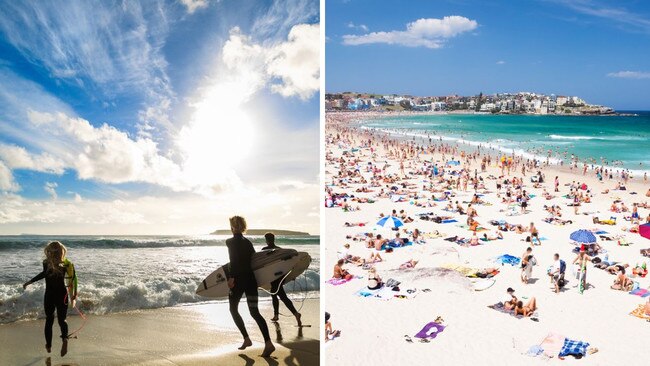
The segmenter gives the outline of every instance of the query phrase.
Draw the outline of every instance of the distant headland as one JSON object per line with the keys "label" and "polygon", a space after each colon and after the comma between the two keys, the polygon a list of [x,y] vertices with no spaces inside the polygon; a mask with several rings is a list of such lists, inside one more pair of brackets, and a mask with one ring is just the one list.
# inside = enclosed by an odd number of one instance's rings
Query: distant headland
{"label": "distant headland", "polygon": [[[272,232],[277,236],[309,236],[310,234],[306,232],[293,231],[287,230],[258,229],[250,229],[246,231],[246,234],[251,235],[263,235],[268,232]],[[230,235],[233,233],[228,229],[221,229],[213,232],[209,235]]]}

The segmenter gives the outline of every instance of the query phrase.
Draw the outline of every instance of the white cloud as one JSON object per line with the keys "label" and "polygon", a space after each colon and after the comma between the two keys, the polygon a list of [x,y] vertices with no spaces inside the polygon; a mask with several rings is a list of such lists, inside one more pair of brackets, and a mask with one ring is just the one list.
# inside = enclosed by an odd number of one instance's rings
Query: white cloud
{"label": "white cloud", "polygon": [[362,35],[343,35],[343,43],[347,45],[356,45],[380,43],[400,45],[410,47],[423,47],[435,49],[442,47],[447,39],[451,38],[463,33],[476,29],[479,25],[475,20],[471,20],[465,17],[455,16],[447,16],[441,19],[431,18],[423,18],[407,24],[405,31],[388,31],[374,32]]}
{"label": "white cloud", "polygon": [[590,0],[574,0],[570,1],[558,0],[550,0],[569,8],[579,13],[607,20],[617,24],[624,29],[635,32],[650,33],[650,20],[641,13],[637,11],[630,11],[622,7],[610,7],[598,4],[597,2]]}
{"label": "white cloud", "polygon": [[190,14],[194,13],[196,10],[207,7],[208,5],[208,0],[180,0],[183,5],[187,7],[187,12]]}
{"label": "white cloud", "polygon": [[13,145],[9,145],[0,143],[0,160],[3,160],[9,169],[27,169],[35,171],[57,174],[63,174],[66,166],[64,161],[55,157],[48,153],[36,154],[31,154],[23,147]]}
{"label": "white cloud", "polygon": [[360,31],[368,32],[369,28],[366,25],[362,24],[354,24],[353,22],[349,22],[347,25],[348,28],[362,30]]}
{"label": "white cloud", "polygon": [[250,38],[242,34],[238,27],[231,30],[230,38],[223,47],[223,60],[226,66],[239,73],[241,77],[247,78],[240,83],[246,85],[251,95],[261,89],[265,84],[270,83],[271,90],[286,97],[297,96],[303,99],[307,99],[314,95],[319,89],[320,65],[320,30],[318,24],[299,24],[291,28],[286,41],[268,46],[264,46],[253,42]]}
{"label": "white cloud", "polygon": [[620,72],[616,72],[608,73],[607,76],[610,77],[620,78],[631,79],[650,79],[650,72],[636,71],[618,71]]}
{"label": "white cloud", "polygon": [[10,169],[5,165],[3,161],[0,160],[0,192],[5,191],[19,191],[20,187],[15,181],[12,173]]}
{"label": "white cloud", "polygon": [[56,189],[58,186],[59,185],[55,182],[46,182],[44,186],[44,190],[50,195],[52,199],[56,200],[58,197],[58,193],[57,195]]}
{"label": "white cloud", "polygon": [[251,34],[259,39],[266,39],[274,42],[277,38],[282,37],[289,32],[291,28],[297,24],[312,23],[317,22],[320,10],[318,1],[308,0],[274,0],[272,4],[266,13],[256,19],[251,29]]}
{"label": "white cloud", "polygon": [[502,60],[500,60],[496,62],[497,65],[501,65],[506,64],[506,62]]}

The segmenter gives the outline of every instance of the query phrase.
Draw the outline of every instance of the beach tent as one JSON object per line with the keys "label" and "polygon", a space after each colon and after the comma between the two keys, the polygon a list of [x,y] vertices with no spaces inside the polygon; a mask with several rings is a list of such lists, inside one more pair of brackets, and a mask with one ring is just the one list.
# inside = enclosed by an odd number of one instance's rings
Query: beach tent
{"label": "beach tent", "polygon": [[393,216],[388,216],[379,220],[377,223],[378,226],[386,228],[398,228],[402,226],[403,226],[403,222],[399,219]]}
{"label": "beach tent", "polygon": [[647,223],[639,226],[639,234],[643,237],[649,239],[650,239],[650,223]]}
{"label": "beach tent", "polygon": [[570,235],[570,239],[575,242],[583,244],[589,244],[596,243],[597,239],[595,235],[590,231],[582,229],[574,232]]}

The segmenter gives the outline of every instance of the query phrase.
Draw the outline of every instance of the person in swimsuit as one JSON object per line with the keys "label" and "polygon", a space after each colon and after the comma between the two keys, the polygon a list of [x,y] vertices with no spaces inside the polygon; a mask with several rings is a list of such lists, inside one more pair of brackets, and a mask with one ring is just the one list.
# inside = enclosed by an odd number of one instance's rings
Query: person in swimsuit
{"label": "person in swimsuit", "polygon": [[368,289],[373,290],[381,288],[383,284],[381,277],[377,274],[376,270],[374,267],[369,270],[368,283]]}
{"label": "person in swimsuit", "polygon": [[528,317],[532,315],[537,309],[536,302],[536,298],[532,297],[527,303],[525,306],[522,301],[518,301],[514,309],[514,315],[523,315],[524,317]]}
{"label": "person in swimsuit", "polygon": [[255,252],[252,243],[242,235],[248,227],[244,218],[239,216],[234,216],[229,219],[233,237],[226,240],[226,244],[228,249],[230,262],[227,268],[226,274],[230,291],[229,296],[230,312],[235,323],[244,338],[244,342],[239,349],[242,350],[252,345],[243,320],[238,311],[238,305],[245,292],[249,312],[258,325],[265,341],[265,347],[261,357],[269,357],[275,349],[270,337],[268,327],[266,322],[260,313],[258,307],[257,281],[251,266],[251,262],[252,256]]}
{"label": "person in swimsuit", "polygon": [[511,299],[507,301],[504,302],[504,307],[506,310],[510,310],[514,309],[516,305],[518,300],[516,296],[514,294],[515,290],[511,288],[509,288],[508,287],[507,292],[511,297]]}
{"label": "person in swimsuit", "polygon": [[574,259],[572,263],[575,264],[577,263],[579,266],[579,271],[585,271],[581,274],[583,285],[583,289],[587,289],[586,271],[587,273],[587,262],[591,262],[591,258],[587,255],[585,246],[583,245],[580,250],[578,256]]}
{"label": "person in swimsuit", "polygon": [[[301,314],[297,311],[292,302],[288,297],[281,283],[282,278],[280,278],[271,283],[272,302],[274,313],[274,317],[270,320],[276,323],[279,319],[279,301],[280,299],[296,318],[299,327],[302,325],[301,320]],[[275,235],[269,232],[264,235],[267,245],[267,246],[262,248],[262,250],[268,250],[279,249],[281,248],[275,245]]]}
{"label": "person in swimsuit", "polygon": [[341,267],[344,265],[345,261],[344,259],[339,259],[334,267],[334,269],[333,278],[338,279],[343,279],[348,280],[352,278],[353,276],[346,270]]}
{"label": "person in swimsuit", "polygon": [[45,284],[44,306],[46,318],[45,326],[46,350],[50,354],[52,343],[52,331],[54,320],[54,313],[56,309],[58,323],[61,331],[62,345],[60,353],[62,357],[67,354],[68,334],[68,326],[66,321],[68,306],[70,301],[74,302],[77,297],[77,278],[73,263],[66,258],[67,250],[63,244],[57,241],[53,241],[48,244],[44,250],[46,258],[42,263],[43,271],[27,282],[22,285],[25,290],[29,285],[42,279],[45,279]]}

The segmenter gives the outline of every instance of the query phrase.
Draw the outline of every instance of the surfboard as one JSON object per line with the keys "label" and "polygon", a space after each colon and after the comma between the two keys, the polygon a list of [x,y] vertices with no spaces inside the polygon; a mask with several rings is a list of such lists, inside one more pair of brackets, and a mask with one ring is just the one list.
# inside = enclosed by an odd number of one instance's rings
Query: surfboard
{"label": "surfboard", "polygon": [[[293,249],[275,249],[253,253],[251,261],[251,266],[255,275],[259,287],[269,289],[272,282],[286,275],[299,263],[303,263],[298,268],[303,267],[305,259],[300,253]],[[205,278],[197,287],[196,294],[209,298],[216,298],[227,297],[230,290],[228,286],[225,268],[227,264],[220,267]],[[305,267],[300,273],[306,269]],[[296,274],[294,278],[300,274]]]}
{"label": "surfboard", "polygon": [[487,289],[491,287],[495,284],[496,280],[492,278],[487,278],[483,279],[477,279],[470,281],[472,282],[472,286],[475,291],[482,291]]}

